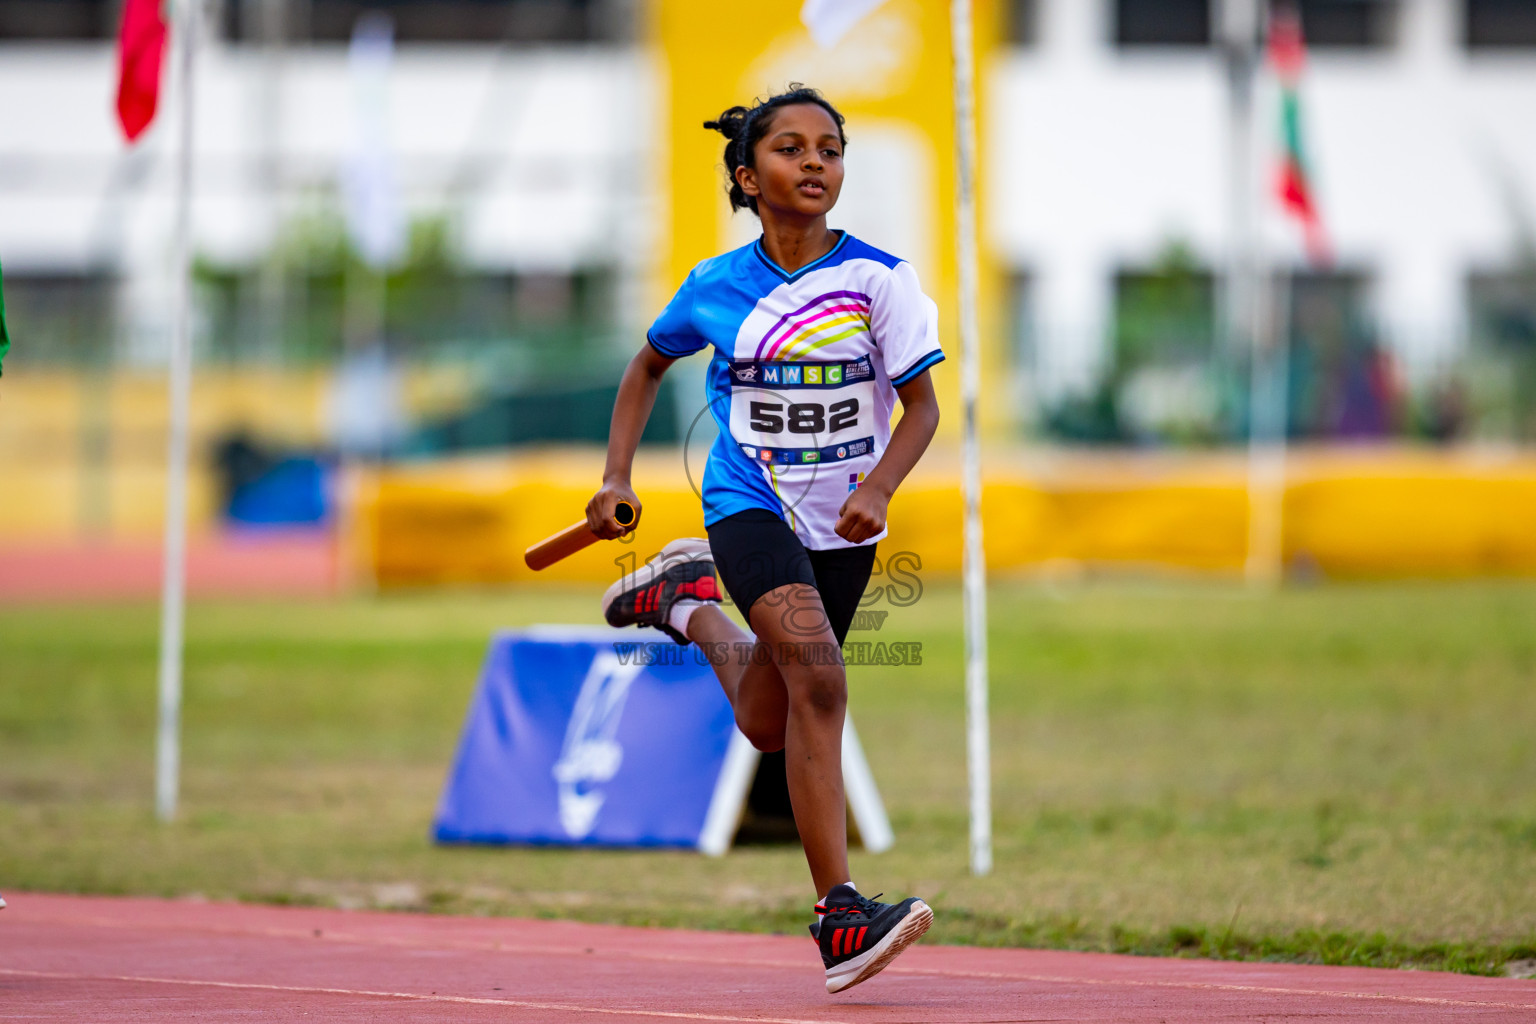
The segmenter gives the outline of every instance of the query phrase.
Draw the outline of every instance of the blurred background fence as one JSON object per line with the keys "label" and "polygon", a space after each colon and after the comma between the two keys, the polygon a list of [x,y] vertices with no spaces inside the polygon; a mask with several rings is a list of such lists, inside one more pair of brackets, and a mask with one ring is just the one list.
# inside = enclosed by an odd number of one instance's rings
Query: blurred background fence
{"label": "blurred background fence", "polygon": [[[523,486],[550,487],[538,514],[502,517],[505,552],[575,514],[596,473],[619,372],[674,285],[677,140],[703,134],[673,88],[701,55],[678,47],[680,20],[712,17],[704,0],[205,0],[195,179],[194,525],[208,538],[233,528],[297,527],[349,547],[370,580],[516,579],[501,556],[418,565],[452,546],[454,515],[379,505],[425,480],[458,502],[528,502]],[[1249,350],[1223,328],[1232,246],[1219,0],[1014,0],[981,4],[986,437],[998,503],[1056,502],[1051,517],[991,507],[995,531],[1037,531],[988,547],[1002,567],[1077,561],[1236,571],[1242,564],[1245,468],[1233,452],[1249,435]],[[1532,572],[1525,543],[1536,398],[1536,5],[1522,0],[1301,0],[1309,62],[1302,79],[1313,184],[1336,258],[1318,266],[1276,202],[1258,213],[1272,326],[1287,341],[1286,434],[1302,447],[1287,495],[1287,556],[1296,571]],[[0,0],[0,262],[14,347],[0,391],[0,531],[7,549],[153,542],[158,529],[164,464],[172,145],[164,115],[137,149],[124,148],[111,118],[116,0]],[[856,192],[882,196],[874,233],[929,243],[942,222],[921,211],[946,202],[943,151],[908,161],[890,115],[852,117],[848,214],[863,232]],[[658,453],[648,478],[660,528],[690,529],[685,459],[703,456],[701,367],[684,363],[669,377],[645,439]],[[1304,539],[1307,493],[1326,482],[1399,481],[1360,500],[1326,504],[1337,543],[1378,554],[1352,562]],[[922,44],[918,0],[893,0],[849,41],[862,61]],[[800,67],[779,52],[800,42],[774,28],[761,39],[760,92]],[[1274,81],[1261,76],[1256,108],[1266,171],[1281,134]],[[949,516],[951,432],[936,448],[925,487]],[[914,519],[892,538],[948,564],[929,523]],[[354,37],[367,14],[386,14],[382,48],[365,52]],[[1172,549],[1223,533],[1220,553],[1195,556]],[[381,230],[398,238],[379,259],[367,239]],[[722,244],[752,228],[720,216]],[[830,98],[857,91],[828,72]],[[1166,485],[1185,489],[1172,507],[1155,497]],[[371,187],[384,201],[358,213]]]}

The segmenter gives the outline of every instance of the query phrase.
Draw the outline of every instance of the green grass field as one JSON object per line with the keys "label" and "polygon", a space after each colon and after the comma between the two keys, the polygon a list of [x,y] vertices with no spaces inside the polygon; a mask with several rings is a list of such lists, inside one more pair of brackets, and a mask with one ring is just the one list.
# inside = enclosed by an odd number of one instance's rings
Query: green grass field
{"label": "green grass field", "polygon": [[[997,871],[978,881],[967,874],[959,593],[936,586],[865,638],[921,640],[924,666],[854,669],[851,705],[897,830],[897,849],[878,858],[855,853],[854,877],[868,892],[921,893],[936,905],[939,941],[1429,967],[1497,973],[1536,950],[1536,585],[1511,583],[1327,586],[1258,597],[1226,585],[1094,584],[1058,589],[1007,583],[992,591],[992,665]],[[617,852],[433,847],[428,826],[490,631],[533,621],[596,622],[593,593],[542,591],[397,596],[329,603],[196,604],[189,619],[182,817],[166,828],[151,819],[156,611],[151,605],[9,608],[0,613],[0,889],[142,893],[714,927],[802,929],[813,896],[798,848],[749,846],[717,861],[682,852]]]}

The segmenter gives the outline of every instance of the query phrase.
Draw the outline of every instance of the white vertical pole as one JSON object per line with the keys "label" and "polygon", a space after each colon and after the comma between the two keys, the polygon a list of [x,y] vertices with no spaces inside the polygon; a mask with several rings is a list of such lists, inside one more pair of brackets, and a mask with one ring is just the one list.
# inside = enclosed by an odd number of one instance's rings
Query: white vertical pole
{"label": "white vertical pole", "polygon": [[1223,0],[1218,8],[1227,79],[1227,158],[1228,244],[1225,286],[1222,291],[1224,335],[1230,357],[1251,351],[1258,283],[1254,276],[1256,192],[1253,174],[1253,117],[1258,9],[1257,0]]}
{"label": "white vertical pole", "polygon": [[179,787],[180,725],[184,632],[187,467],[191,370],[191,213],[194,50],[197,42],[197,0],[181,0],[182,19],[174,38],[178,41],[177,77],[180,93],[175,190],[174,267],[170,364],[170,422],[168,450],[159,664],[159,707],[156,758],[156,816],[163,822],[175,817]]}
{"label": "white vertical pole", "polygon": [[973,875],[986,875],[992,870],[988,693],[986,583],[981,512],[981,479],[977,415],[980,375],[978,304],[978,267],[975,182],[977,157],[971,0],[951,0],[957,183],[957,249],[961,346],[960,361],[963,412],[962,479],[964,515],[963,597],[965,628],[968,771],[970,796],[970,865]]}
{"label": "white vertical pole", "polygon": [[[1292,274],[1283,270],[1274,289],[1265,287],[1255,304],[1252,355],[1249,468],[1250,526],[1247,572],[1250,584],[1271,589],[1284,581],[1283,514],[1287,456],[1289,307],[1291,303]],[[1265,260],[1255,260],[1267,286],[1269,274]]]}
{"label": "white vertical pole", "polygon": [[1223,0],[1218,9],[1228,77],[1229,243],[1224,316],[1228,356],[1246,351],[1250,359],[1248,475],[1248,548],[1244,574],[1252,585],[1271,586],[1280,580],[1284,455],[1284,427],[1275,439],[1271,407],[1276,383],[1271,336],[1271,296],[1258,213],[1261,207],[1255,155],[1254,107],[1259,59],[1259,40],[1268,0]]}

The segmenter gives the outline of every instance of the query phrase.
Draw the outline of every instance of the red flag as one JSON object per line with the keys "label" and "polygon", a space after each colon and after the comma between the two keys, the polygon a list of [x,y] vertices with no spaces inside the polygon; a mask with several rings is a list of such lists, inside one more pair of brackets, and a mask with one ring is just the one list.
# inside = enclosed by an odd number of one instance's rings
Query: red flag
{"label": "red flag", "polygon": [[148,127],[155,115],[160,85],[162,61],[167,31],[161,8],[161,0],[125,0],[119,43],[120,78],[117,99],[117,109],[121,126],[130,144]]}

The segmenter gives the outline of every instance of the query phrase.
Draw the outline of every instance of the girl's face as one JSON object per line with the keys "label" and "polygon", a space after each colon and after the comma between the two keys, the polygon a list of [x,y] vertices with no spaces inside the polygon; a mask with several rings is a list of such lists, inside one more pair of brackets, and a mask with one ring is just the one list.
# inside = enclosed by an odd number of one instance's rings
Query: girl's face
{"label": "girl's face", "polygon": [[824,216],[837,202],[844,176],[842,144],[838,127],[830,115],[820,106],[806,103],[783,107],[776,111],[766,134],[757,144],[754,151],[755,167],[739,167],[736,172],[737,179],[746,195],[757,197],[760,216],[765,208],[773,214],[802,218]]}

